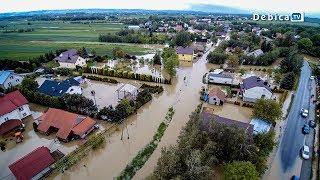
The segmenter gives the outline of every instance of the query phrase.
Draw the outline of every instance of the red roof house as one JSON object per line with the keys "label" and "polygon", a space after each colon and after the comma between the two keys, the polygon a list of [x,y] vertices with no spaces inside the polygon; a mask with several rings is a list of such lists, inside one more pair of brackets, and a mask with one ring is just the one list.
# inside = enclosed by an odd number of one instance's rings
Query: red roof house
{"label": "red roof house", "polygon": [[96,121],[95,121],[89,117],[84,116],[53,108],[49,108],[48,111],[38,118],[39,123],[38,128],[39,131],[48,134],[53,131],[57,131],[57,137],[62,140],[67,141],[69,140],[70,136],[75,135],[76,135],[81,138],[83,138],[93,130],[96,123]]}
{"label": "red roof house", "polygon": [[219,88],[213,88],[215,89],[211,89],[208,94],[208,103],[211,104],[219,105],[223,105],[224,101],[225,103],[226,98],[226,94]]}
{"label": "red roof house", "polygon": [[18,180],[28,180],[34,177],[40,173],[41,172],[45,172],[49,166],[53,164],[55,161],[51,154],[50,155],[50,150],[46,147],[38,147],[38,148],[34,150],[30,153],[13,163],[13,164],[9,165],[9,168],[16,178]]}
{"label": "red roof house", "polygon": [[14,91],[2,96],[0,96],[0,116],[11,112],[19,107],[29,103],[28,102],[27,99],[17,90],[18,91]]}

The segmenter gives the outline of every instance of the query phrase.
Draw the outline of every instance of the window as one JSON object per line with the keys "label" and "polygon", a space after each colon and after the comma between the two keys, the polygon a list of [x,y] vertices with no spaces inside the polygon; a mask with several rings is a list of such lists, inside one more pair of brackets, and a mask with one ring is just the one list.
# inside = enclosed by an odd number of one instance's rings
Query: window
{"label": "window", "polygon": [[24,118],[27,114],[25,113],[23,113]]}
{"label": "window", "polygon": [[19,82],[21,80],[17,79],[16,78],[16,82]]}
{"label": "window", "polygon": [[4,120],[7,121],[10,119],[7,117],[5,117]]}
{"label": "window", "polygon": [[13,79],[13,76],[10,76],[10,79]]}
{"label": "window", "polygon": [[8,85],[10,88],[12,86],[11,82],[9,82]]}
{"label": "window", "polygon": [[19,111],[23,111],[24,110],[23,107],[19,107],[19,109],[18,107]]}

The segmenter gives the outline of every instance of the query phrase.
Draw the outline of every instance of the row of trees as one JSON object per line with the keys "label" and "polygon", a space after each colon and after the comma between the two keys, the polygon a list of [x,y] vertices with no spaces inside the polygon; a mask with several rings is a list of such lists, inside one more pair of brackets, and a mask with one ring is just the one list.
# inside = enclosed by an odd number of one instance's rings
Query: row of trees
{"label": "row of trees", "polygon": [[295,82],[297,78],[296,77],[300,74],[300,70],[302,66],[303,62],[303,57],[300,55],[299,55],[297,51],[292,51],[281,61],[280,68],[281,71],[284,75],[284,79],[283,77],[280,83],[280,87],[287,90],[292,90],[294,87]]}
{"label": "row of trees", "polygon": [[213,119],[209,130],[205,131],[201,130],[201,117],[199,112],[194,112],[190,117],[190,119],[185,127],[183,128],[178,140],[178,144],[162,150],[161,156],[158,160],[157,165],[151,177],[155,179],[212,179],[215,173],[213,169],[216,165],[227,164],[223,167],[225,179],[258,179],[261,174],[265,171],[267,154],[271,151],[274,145],[274,133],[272,132],[255,136],[252,140],[245,131],[234,126],[227,126],[216,123],[215,124]]}
{"label": "row of trees", "polygon": [[98,40],[101,42],[121,43],[127,43],[146,44],[163,44],[167,41],[170,39],[165,35],[163,34],[158,34],[150,36],[149,34],[143,33],[132,33],[125,35],[120,35],[108,33],[109,34],[100,34]]}
{"label": "row of trees", "polygon": [[174,48],[164,48],[163,52],[161,56],[163,61],[164,67],[164,68],[168,74],[172,77],[175,76],[176,72],[176,68],[180,65],[179,64],[178,56]]}

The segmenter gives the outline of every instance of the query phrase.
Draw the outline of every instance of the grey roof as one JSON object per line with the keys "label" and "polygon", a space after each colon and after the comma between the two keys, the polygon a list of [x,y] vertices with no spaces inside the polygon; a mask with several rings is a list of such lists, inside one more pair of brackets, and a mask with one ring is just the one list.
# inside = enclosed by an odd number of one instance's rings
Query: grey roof
{"label": "grey roof", "polygon": [[231,74],[227,73],[218,73],[220,74],[209,73],[209,78],[212,77],[228,78],[234,79],[233,78],[233,76]]}
{"label": "grey roof", "polygon": [[260,49],[258,49],[254,51],[247,54],[247,56],[251,56],[258,57],[264,54],[264,52]]}
{"label": "grey roof", "polygon": [[211,127],[211,122],[214,122],[228,126],[235,126],[241,129],[242,129],[248,134],[252,135],[253,131],[253,125],[239,121],[234,120],[216,115],[206,111],[207,110],[203,110],[201,114],[201,126],[204,130],[208,131]]}
{"label": "grey roof", "polygon": [[266,84],[268,83],[264,81],[260,78],[256,76],[253,76],[249,77],[243,80],[243,84],[240,85],[241,89],[245,89],[246,90],[256,87],[264,87],[268,90],[271,91],[271,88]]}
{"label": "grey roof", "polygon": [[185,47],[179,46],[176,48],[176,53],[179,54],[186,54],[193,55],[193,48],[189,47]]}
{"label": "grey roof", "polygon": [[73,49],[66,51],[61,53],[60,55],[55,58],[55,60],[59,61],[60,62],[75,63],[77,60],[79,56],[77,53],[77,50]]}

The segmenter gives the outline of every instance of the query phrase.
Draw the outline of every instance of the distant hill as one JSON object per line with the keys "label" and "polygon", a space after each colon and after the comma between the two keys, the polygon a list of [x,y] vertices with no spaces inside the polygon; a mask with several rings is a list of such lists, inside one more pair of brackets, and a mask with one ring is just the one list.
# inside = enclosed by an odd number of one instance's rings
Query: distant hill
{"label": "distant hill", "polygon": [[189,10],[194,11],[198,11],[214,13],[221,14],[250,14],[251,12],[249,11],[236,8],[225,6],[218,5],[204,4],[191,4]]}

